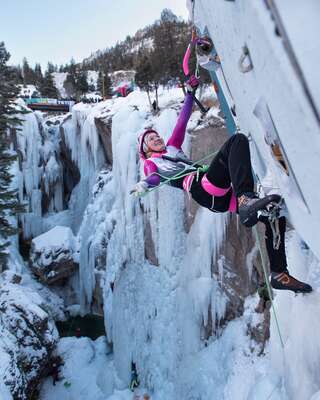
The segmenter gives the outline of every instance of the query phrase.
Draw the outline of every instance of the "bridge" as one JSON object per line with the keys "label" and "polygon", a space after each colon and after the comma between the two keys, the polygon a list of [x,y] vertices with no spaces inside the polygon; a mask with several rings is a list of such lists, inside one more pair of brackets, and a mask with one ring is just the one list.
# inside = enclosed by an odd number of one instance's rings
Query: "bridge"
{"label": "bridge", "polygon": [[69,112],[75,103],[74,101],[65,100],[61,100],[46,98],[26,98],[28,99],[24,99],[24,100],[29,109],[36,110],[50,112]]}

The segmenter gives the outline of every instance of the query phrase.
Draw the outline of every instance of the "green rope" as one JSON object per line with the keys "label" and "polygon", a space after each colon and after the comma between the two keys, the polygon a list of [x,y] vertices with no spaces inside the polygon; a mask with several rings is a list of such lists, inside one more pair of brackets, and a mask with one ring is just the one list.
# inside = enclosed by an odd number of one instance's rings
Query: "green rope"
{"label": "green rope", "polygon": [[257,228],[255,225],[253,229],[255,234],[257,243],[258,243],[259,250],[262,262],[263,271],[266,285],[267,286],[268,294],[270,299],[273,312],[276,323],[278,334],[279,336],[282,349],[284,349],[284,345],[278,320],[273,301],[272,291],[268,277],[265,258],[263,252],[261,243]]}
{"label": "green rope", "polygon": [[[149,175],[157,175],[161,178],[165,180],[155,187],[147,190],[145,193],[139,194],[139,197],[142,197],[170,182],[170,181],[177,180],[184,177],[189,175],[194,172],[198,173],[197,174],[197,175],[201,172],[207,172],[208,168],[210,168],[206,165],[202,165],[204,166],[198,167],[193,171],[185,172],[183,171],[179,172],[175,175],[169,178],[162,175],[156,172],[155,172]],[[188,165],[188,169],[193,167],[197,164],[199,164],[203,161],[207,159],[212,157],[218,153],[218,151],[213,152],[207,155],[201,159],[194,162],[189,166]]]}

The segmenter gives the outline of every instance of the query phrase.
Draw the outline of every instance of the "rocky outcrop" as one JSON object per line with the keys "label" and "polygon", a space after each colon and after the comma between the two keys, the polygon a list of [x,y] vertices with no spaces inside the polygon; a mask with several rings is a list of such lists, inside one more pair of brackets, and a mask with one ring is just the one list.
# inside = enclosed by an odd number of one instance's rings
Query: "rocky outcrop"
{"label": "rocky outcrop", "polygon": [[80,179],[80,173],[79,169],[76,164],[72,159],[71,152],[66,143],[65,135],[63,125],[61,125],[60,128],[60,159],[63,166],[63,177],[64,199],[65,203],[67,203],[70,197],[72,191],[75,186],[79,183]]}
{"label": "rocky outcrop", "polygon": [[1,361],[0,366],[0,379],[8,388],[11,393],[14,400],[27,400],[36,398],[37,389],[41,379],[45,375],[49,365],[52,353],[58,340],[58,333],[53,321],[45,310],[42,299],[35,291],[11,282],[19,280],[15,275],[10,282],[6,281],[0,285],[0,340],[0,357]]}
{"label": "rocky outcrop", "polygon": [[111,117],[107,119],[101,118],[95,118],[95,123],[99,137],[100,137],[107,163],[109,163],[111,166],[113,161],[112,148],[112,134],[111,130],[112,126],[112,119]]}
{"label": "rocky outcrop", "polygon": [[152,236],[152,232],[150,223],[149,219],[145,218],[144,223],[144,227],[145,247],[145,258],[152,264],[156,266],[159,266],[159,262],[156,253],[155,248],[155,244]]}
{"label": "rocky outcrop", "polygon": [[34,274],[37,275],[42,282],[50,285],[53,284],[62,284],[79,268],[76,246],[76,241],[70,228],[58,226],[32,240],[31,249],[30,267]]}

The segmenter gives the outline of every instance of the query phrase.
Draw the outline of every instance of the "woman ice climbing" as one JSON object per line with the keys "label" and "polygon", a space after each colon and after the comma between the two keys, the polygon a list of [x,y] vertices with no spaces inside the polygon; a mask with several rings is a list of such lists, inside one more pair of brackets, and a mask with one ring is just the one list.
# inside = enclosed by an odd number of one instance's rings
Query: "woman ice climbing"
{"label": "woman ice climbing", "polygon": [[[175,127],[167,143],[161,137],[154,129],[148,129],[139,136],[139,155],[144,164],[144,171],[146,178],[136,184],[132,192],[137,195],[141,195],[149,189],[157,186],[163,181],[180,173],[183,177],[167,181],[170,185],[187,191],[198,204],[209,209],[214,212],[230,212],[239,213],[241,222],[249,228],[258,222],[258,211],[265,208],[273,197],[258,198],[254,190],[254,183],[250,158],[249,144],[246,136],[242,134],[235,134],[227,140],[215,156],[206,172],[202,170],[195,172],[195,168],[188,167],[192,163],[184,153],[181,147],[185,137],[186,127],[192,111],[194,92],[198,85],[198,81],[193,75],[187,83],[187,92],[184,104]],[[273,288],[291,290],[295,292],[312,292],[311,286],[296,279],[289,274],[287,267],[285,248],[285,240],[286,221],[284,216],[279,219],[279,226],[281,241],[278,249],[274,249],[272,228],[267,217],[259,219],[266,225],[266,244],[271,270],[271,284]]]}

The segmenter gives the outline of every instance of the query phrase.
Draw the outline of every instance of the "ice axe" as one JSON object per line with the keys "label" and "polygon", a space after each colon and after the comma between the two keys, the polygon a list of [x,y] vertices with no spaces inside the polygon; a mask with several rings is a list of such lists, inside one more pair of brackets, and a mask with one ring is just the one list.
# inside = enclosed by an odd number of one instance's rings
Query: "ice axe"
{"label": "ice axe", "polygon": [[[187,78],[190,78],[189,64],[189,60],[191,55],[191,52],[193,49],[197,39],[196,36],[195,32],[193,29],[192,35],[192,39],[188,46],[185,54],[183,60],[183,71]],[[206,114],[210,108],[211,107],[205,108],[204,106],[195,95],[195,89],[191,94],[195,102],[198,106],[200,110],[203,114]]]}

